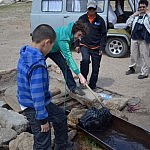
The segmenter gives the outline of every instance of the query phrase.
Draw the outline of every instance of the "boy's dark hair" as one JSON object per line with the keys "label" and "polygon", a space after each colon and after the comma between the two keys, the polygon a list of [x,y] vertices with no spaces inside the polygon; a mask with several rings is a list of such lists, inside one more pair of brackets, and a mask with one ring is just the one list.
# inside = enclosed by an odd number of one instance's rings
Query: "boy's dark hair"
{"label": "boy's dark hair", "polygon": [[80,20],[78,20],[78,22],[77,20],[73,26],[72,30],[73,36],[76,32],[80,31],[84,34],[82,35],[86,35],[88,32],[88,28],[87,24],[84,23]]}
{"label": "boy's dark hair", "polygon": [[38,43],[45,39],[50,39],[50,42],[53,43],[54,42],[56,38],[56,34],[53,28],[50,26],[46,24],[42,24],[38,26],[34,29],[34,30],[32,34],[32,41]]}
{"label": "boy's dark hair", "polygon": [[141,4],[145,4],[147,7],[149,3],[147,0],[140,0],[139,2],[139,6]]}

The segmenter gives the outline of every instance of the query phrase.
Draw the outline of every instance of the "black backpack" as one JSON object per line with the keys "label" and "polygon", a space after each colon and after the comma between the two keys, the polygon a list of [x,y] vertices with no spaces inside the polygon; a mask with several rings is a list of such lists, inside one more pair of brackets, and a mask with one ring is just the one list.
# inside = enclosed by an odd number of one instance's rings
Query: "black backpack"
{"label": "black backpack", "polygon": [[108,109],[104,107],[100,109],[96,109],[95,107],[92,107],[88,109],[85,113],[79,120],[79,125],[83,128],[90,131],[94,131],[98,130],[103,131],[107,129],[112,123],[112,115]]}

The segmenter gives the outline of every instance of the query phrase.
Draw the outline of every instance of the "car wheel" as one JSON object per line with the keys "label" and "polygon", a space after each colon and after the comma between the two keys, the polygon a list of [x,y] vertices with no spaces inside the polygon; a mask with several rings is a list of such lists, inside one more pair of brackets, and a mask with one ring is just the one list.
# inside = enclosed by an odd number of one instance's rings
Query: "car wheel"
{"label": "car wheel", "polygon": [[108,56],[116,58],[124,57],[128,52],[128,46],[126,42],[123,38],[113,37],[112,37],[108,39],[107,42],[105,51]]}

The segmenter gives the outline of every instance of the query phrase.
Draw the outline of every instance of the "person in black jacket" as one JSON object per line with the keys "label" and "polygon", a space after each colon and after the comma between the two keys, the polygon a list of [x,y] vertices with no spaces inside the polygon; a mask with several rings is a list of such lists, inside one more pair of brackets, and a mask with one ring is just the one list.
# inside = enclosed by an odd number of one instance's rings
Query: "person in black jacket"
{"label": "person in black jacket", "polygon": [[89,85],[92,90],[96,89],[96,85],[98,78],[99,71],[101,59],[102,57],[102,53],[105,49],[107,33],[105,22],[102,17],[97,14],[97,5],[95,1],[91,1],[87,3],[87,13],[78,18],[80,20],[88,25],[89,30],[88,34],[81,39],[80,44],[80,49],[76,48],[77,52],[79,49],[82,55],[82,59],[80,63],[80,70],[83,76],[84,76],[86,80],[89,72],[90,57],[91,57],[92,65],[92,71],[91,76],[89,81]]}

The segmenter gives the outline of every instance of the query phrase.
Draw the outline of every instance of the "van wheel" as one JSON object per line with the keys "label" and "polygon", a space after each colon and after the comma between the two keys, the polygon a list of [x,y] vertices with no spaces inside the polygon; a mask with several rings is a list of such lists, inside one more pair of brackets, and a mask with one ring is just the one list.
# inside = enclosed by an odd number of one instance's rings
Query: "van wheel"
{"label": "van wheel", "polygon": [[128,52],[128,46],[126,42],[123,38],[113,37],[112,37],[108,39],[106,45],[105,51],[108,56],[116,58],[124,57]]}

